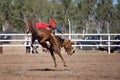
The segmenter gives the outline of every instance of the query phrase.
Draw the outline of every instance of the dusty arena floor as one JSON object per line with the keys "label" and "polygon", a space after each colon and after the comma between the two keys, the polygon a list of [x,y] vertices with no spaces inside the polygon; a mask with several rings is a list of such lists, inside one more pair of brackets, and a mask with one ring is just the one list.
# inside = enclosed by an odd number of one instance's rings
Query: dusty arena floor
{"label": "dusty arena floor", "polygon": [[[113,54],[108,54],[103,52],[99,53],[95,52],[91,53],[81,54],[81,52],[77,52],[77,53],[71,56],[67,56],[67,54],[63,54],[63,56],[65,59],[68,67],[63,67],[62,63],[59,57],[56,55],[58,65],[56,70],[54,67],[53,62],[53,61],[49,53],[31,54],[23,54],[25,53],[21,51],[17,52],[17,48],[14,52],[13,49],[11,53],[10,52],[10,50],[5,50],[3,54],[0,54],[0,80],[120,80],[120,54],[115,53]],[[13,51],[14,54],[12,54]]]}

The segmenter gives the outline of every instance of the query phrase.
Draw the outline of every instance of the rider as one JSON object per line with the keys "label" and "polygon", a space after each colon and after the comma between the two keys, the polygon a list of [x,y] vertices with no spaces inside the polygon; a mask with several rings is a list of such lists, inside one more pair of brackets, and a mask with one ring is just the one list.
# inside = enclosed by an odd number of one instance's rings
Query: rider
{"label": "rider", "polygon": [[44,28],[48,30],[50,30],[51,33],[55,34],[55,28],[59,33],[63,33],[61,27],[60,29],[60,25],[58,24],[56,24],[56,23],[52,17],[50,18],[49,18],[48,22],[50,23],[48,24],[47,24],[41,21],[42,22],[36,22],[35,24],[36,28]]}
{"label": "rider", "polygon": [[57,48],[59,48],[59,46],[56,41],[57,41],[55,35],[55,28],[59,33],[63,33],[59,25],[57,24],[56,23],[52,17],[48,19],[50,20],[48,21],[51,27],[51,34],[54,39],[55,43]]}
{"label": "rider", "polygon": [[48,19],[50,20],[48,21],[51,27],[50,26],[50,31],[53,33],[55,33],[55,28],[59,33],[63,33],[61,28],[59,24],[56,24],[56,23],[52,17]]}

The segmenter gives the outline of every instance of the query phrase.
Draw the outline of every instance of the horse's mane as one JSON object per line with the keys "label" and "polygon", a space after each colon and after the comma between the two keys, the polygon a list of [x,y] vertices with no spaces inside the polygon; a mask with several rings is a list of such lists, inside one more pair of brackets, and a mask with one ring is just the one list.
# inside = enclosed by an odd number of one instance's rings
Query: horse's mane
{"label": "horse's mane", "polygon": [[63,43],[65,39],[62,38],[58,36],[55,37],[60,41],[61,45]]}

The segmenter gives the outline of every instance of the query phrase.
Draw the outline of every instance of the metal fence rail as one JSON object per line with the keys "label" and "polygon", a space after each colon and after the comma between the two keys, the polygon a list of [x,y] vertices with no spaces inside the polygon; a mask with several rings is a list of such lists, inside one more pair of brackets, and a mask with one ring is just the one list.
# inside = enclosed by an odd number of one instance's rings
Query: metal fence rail
{"label": "metal fence rail", "polygon": [[[70,39],[71,41],[76,43],[78,41],[82,41],[80,42],[84,41],[85,43],[85,41],[96,42],[96,41],[103,42],[108,42],[108,44],[106,45],[100,45],[102,44],[96,45],[76,45],[78,44],[71,45],[76,47],[79,46],[81,47],[86,46],[95,46],[99,47],[100,46],[104,46],[108,47],[108,53],[110,53],[110,48],[114,46],[119,46],[117,45],[111,45],[110,42],[116,42],[120,41],[120,40],[117,40],[111,39],[111,35],[112,36],[120,35],[120,34],[55,34],[64,38]],[[29,40],[24,40],[26,39],[24,37],[29,34],[0,34],[0,43],[5,42],[17,42],[15,43],[20,42],[17,44],[1,44],[0,47],[7,46],[15,46],[19,47],[23,46],[27,46],[29,45],[25,45],[22,43]],[[80,37],[86,36],[87,35],[96,35],[94,36],[98,35],[101,36],[105,36],[108,38],[104,40],[103,39],[97,40],[84,40]],[[7,39],[1,39],[1,36],[6,36],[4,37],[9,36],[13,38]]]}

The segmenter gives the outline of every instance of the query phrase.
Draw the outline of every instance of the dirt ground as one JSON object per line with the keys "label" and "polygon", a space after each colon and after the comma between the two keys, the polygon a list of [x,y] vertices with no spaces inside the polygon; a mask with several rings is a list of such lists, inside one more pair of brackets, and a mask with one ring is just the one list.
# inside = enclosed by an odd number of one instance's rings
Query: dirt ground
{"label": "dirt ground", "polygon": [[[120,80],[120,54],[115,53],[113,54],[108,54],[104,52],[99,52],[101,53],[95,52],[93,52],[81,54],[83,52],[80,52],[80,51],[75,54],[71,56],[67,56],[67,54],[63,53],[63,56],[66,62],[68,67],[63,67],[62,63],[59,57],[56,55],[58,65],[56,70],[54,67],[53,61],[49,53],[42,53],[42,52],[39,54],[25,54],[25,53],[24,49],[15,49],[15,48],[12,50],[9,48],[6,49],[5,48],[3,54],[0,54],[0,80]],[[19,50],[21,51],[18,51]]]}

